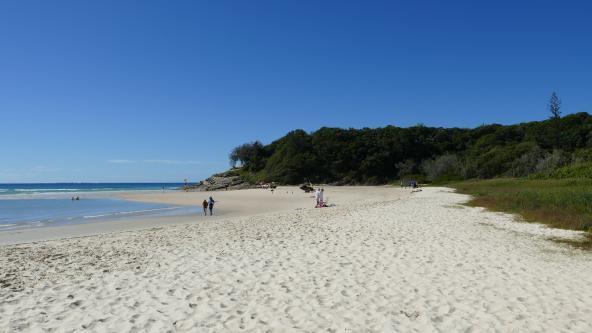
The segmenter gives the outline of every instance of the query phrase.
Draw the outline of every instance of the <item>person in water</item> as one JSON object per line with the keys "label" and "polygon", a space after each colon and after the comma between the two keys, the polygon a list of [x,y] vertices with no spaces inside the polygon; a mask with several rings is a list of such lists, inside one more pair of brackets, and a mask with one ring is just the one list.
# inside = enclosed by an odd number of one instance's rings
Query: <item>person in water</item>
{"label": "person in water", "polygon": [[210,195],[209,200],[209,206],[210,216],[214,215],[213,214],[213,209],[215,202],[214,200]]}
{"label": "person in water", "polygon": [[203,210],[204,212],[204,216],[207,216],[208,203],[207,200],[204,199],[203,203],[202,204]]}

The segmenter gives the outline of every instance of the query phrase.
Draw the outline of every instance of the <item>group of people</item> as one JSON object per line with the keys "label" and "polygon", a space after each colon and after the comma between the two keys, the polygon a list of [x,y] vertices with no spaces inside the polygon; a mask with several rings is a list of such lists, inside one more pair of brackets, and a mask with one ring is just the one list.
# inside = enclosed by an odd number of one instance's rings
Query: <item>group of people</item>
{"label": "group of people", "polygon": [[[324,198],[324,189],[322,188],[318,188],[315,192],[315,196],[316,204],[315,208],[328,207],[327,203]],[[209,211],[209,215],[212,216],[213,215],[213,211],[214,205],[216,201],[210,196],[208,200],[204,199],[202,203],[203,213],[204,211],[204,216],[208,216],[208,209]]]}
{"label": "group of people", "polygon": [[316,189],[315,194],[316,205],[315,208],[327,207],[326,203],[324,200],[324,189],[320,188],[322,189]]}
{"label": "group of people", "polygon": [[215,202],[214,200],[210,195],[209,200],[204,200],[202,203],[203,210],[204,212],[204,216],[207,216],[207,212],[209,208],[210,217],[212,214],[213,216],[213,209]]}
{"label": "group of people", "polygon": [[409,180],[405,180],[401,179],[401,187],[407,188],[410,187],[412,188],[412,193],[414,192],[418,192],[422,191],[420,187],[421,187],[418,181],[413,179]]}

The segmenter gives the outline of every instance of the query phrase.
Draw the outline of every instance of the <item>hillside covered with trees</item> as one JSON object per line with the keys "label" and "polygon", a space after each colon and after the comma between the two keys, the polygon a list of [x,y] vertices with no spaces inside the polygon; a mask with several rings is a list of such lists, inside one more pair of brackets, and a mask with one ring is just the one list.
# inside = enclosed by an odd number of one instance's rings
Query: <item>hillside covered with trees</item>
{"label": "hillside covered with trees", "polygon": [[266,145],[259,142],[247,143],[237,147],[230,154],[231,166],[242,166],[243,175],[255,181],[273,181],[285,184],[297,184],[302,182],[348,184],[381,184],[395,181],[401,178],[412,177],[427,181],[474,179],[486,179],[500,177],[544,177],[566,173],[576,173],[570,176],[589,175],[592,163],[592,116],[587,113],[579,113],[561,117],[558,107],[553,114],[553,99],[550,105],[551,117],[543,121],[536,121],[512,125],[484,125],[473,129],[461,128],[439,128],[420,125],[404,128],[393,126],[372,129],[368,128],[358,129],[322,128],[311,133],[300,130],[291,131],[283,137]]}

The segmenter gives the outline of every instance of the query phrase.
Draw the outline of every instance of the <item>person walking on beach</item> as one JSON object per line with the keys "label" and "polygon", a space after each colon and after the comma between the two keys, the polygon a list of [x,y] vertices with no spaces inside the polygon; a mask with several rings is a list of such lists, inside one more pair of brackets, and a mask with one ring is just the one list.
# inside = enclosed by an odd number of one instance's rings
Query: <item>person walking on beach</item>
{"label": "person walking on beach", "polygon": [[210,216],[214,215],[213,214],[213,209],[215,202],[214,200],[210,195],[209,200],[209,206]]}
{"label": "person walking on beach", "polygon": [[207,200],[204,199],[203,203],[202,204],[203,210],[204,212],[204,216],[207,216],[208,203]]}

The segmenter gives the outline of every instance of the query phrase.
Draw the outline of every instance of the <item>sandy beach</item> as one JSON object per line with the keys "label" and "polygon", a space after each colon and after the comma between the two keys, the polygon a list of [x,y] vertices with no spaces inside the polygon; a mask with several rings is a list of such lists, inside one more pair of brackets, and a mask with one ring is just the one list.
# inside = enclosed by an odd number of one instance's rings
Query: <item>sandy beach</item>
{"label": "sandy beach", "polygon": [[20,234],[19,244],[0,246],[0,332],[241,332],[319,332],[592,332],[592,254],[548,240],[552,238],[578,238],[578,232],[551,229],[535,224],[517,222],[514,216],[463,206],[468,197],[444,188],[427,188],[417,193],[391,187],[344,187],[326,189],[329,200],[335,207],[314,209],[309,195],[293,188],[280,188],[273,195],[269,191],[257,190],[205,193],[175,193],[125,194],[125,199],[181,205],[197,205],[210,194],[218,201],[215,218],[201,216],[130,222],[124,226],[105,223],[86,228]]}
{"label": "sandy beach", "polygon": [[[216,202],[214,215],[227,217],[232,216],[245,216],[309,208],[314,205],[314,193],[306,193],[297,187],[289,186],[278,187],[272,192],[268,190],[256,189],[233,191],[193,192],[172,191],[163,193],[159,192],[143,193],[123,193],[118,196],[128,200],[176,205],[201,206],[202,201],[212,196]],[[389,186],[327,186],[322,189],[326,189],[325,201],[343,206],[354,204],[361,200],[387,200],[410,195],[410,190],[405,191]]]}

